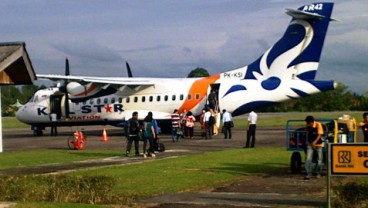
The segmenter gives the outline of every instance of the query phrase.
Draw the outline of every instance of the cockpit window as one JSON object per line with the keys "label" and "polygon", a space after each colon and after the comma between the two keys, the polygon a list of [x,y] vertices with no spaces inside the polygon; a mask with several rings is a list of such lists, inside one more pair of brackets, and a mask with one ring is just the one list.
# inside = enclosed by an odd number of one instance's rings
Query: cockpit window
{"label": "cockpit window", "polygon": [[32,96],[29,101],[30,102],[34,102],[35,96]]}

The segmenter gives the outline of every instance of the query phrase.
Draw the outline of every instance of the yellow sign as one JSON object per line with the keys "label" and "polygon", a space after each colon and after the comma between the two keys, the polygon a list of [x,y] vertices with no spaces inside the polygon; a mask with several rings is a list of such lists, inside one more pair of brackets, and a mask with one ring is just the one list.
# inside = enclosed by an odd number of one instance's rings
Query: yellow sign
{"label": "yellow sign", "polygon": [[359,174],[364,174],[368,175],[368,144],[331,144],[331,174],[336,175]]}

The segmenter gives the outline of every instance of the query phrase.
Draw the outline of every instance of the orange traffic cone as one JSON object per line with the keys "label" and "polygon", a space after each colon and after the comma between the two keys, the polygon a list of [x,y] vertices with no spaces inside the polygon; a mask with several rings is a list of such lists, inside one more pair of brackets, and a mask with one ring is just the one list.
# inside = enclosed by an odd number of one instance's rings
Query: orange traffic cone
{"label": "orange traffic cone", "polygon": [[103,129],[102,138],[102,142],[107,142],[108,140],[108,136],[105,128]]}

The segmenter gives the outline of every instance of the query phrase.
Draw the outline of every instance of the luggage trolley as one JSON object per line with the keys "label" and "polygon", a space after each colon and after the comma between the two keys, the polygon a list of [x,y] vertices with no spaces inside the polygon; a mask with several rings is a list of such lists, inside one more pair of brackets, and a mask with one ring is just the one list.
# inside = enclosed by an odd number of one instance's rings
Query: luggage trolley
{"label": "luggage trolley", "polygon": [[[322,138],[324,143],[325,144],[323,148],[324,156],[323,161],[326,162],[327,147],[328,147],[327,143],[356,143],[356,134],[357,128],[355,119],[350,117],[349,115],[344,115],[337,119],[316,119],[316,121],[321,123],[324,130],[324,134]],[[287,151],[293,151],[290,161],[290,169],[292,173],[299,173],[302,169],[302,157],[300,152],[303,151],[306,156],[306,151],[308,143],[306,133],[306,125],[305,120],[288,120],[286,126],[286,143]],[[313,161],[317,161],[317,155],[314,155]]]}

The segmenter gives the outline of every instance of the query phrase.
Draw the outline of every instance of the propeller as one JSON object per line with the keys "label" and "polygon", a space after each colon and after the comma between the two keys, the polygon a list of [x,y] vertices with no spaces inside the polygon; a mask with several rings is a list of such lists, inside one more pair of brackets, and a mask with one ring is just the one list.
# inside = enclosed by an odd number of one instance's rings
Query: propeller
{"label": "propeller", "polygon": [[133,77],[130,66],[129,65],[127,61],[126,60],[126,65],[128,76],[128,77],[132,78],[130,77]]}
{"label": "propeller", "polygon": [[[68,80],[64,80],[65,94],[64,106],[65,108],[65,118],[68,119],[69,119],[69,111],[70,113],[69,106],[69,94],[67,88]],[[69,62],[67,57],[65,60],[65,75],[68,76],[70,75]]]}

